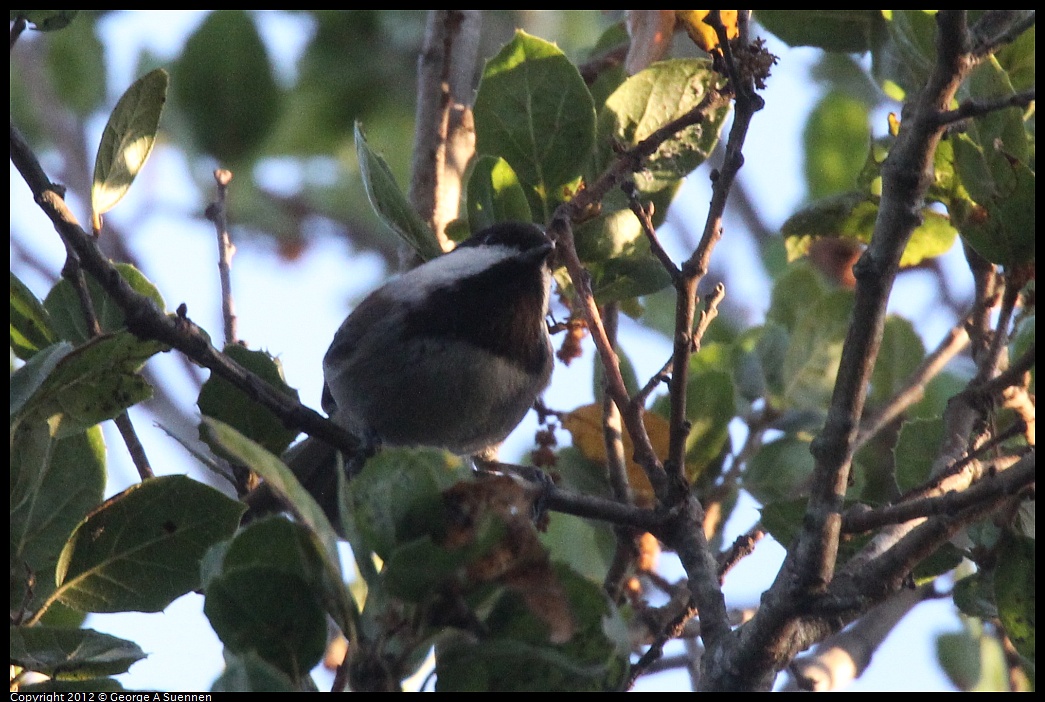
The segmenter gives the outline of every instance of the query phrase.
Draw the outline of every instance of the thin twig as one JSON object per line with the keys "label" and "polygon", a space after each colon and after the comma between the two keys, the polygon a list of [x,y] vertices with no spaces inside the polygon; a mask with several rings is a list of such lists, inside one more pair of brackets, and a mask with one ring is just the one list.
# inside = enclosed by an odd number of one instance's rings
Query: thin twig
{"label": "thin twig", "polygon": [[1006,44],[1010,43],[1035,24],[1035,11],[1007,10],[993,10],[985,12],[971,29],[972,43],[970,54],[977,59],[981,59]]}
{"label": "thin twig", "polygon": [[621,189],[628,199],[629,207],[640,223],[653,253],[670,276],[673,283],[677,282],[681,276],[681,272],[671,259],[661,243],[657,235],[651,219],[653,212],[653,202],[649,203],[645,208],[639,200],[637,190],[633,181],[626,181],[621,184]]}
{"label": "thin twig", "polygon": [[128,412],[125,410],[114,418],[114,422],[118,429],[140,478],[144,480],[155,476],[144,448],[137,434]]}
{"label": "thin twig", "polygon": [[719,558],[719,575],[720,581],[724,581],[726,574],[745,557],[753,553],[755,546],[766,534],[760,522],[737,538],[728,550],[722,553]]}
{"label": "thin twig", "polygon": [[861,447],[910,407],[922,399],[928,382],[942,371],[949,361],[962,351],[969,342],[967,327],[969,317],[965,317],[959,324],[952,328],[936,348],[919,365],[888,402],[873,414],[863,419],[856,442]]}
{"label": "thin twig", "polygon": [[[609,394],[604,392],[602,406],[602,430],[607,459],[606,467],[609,481],[614,499],[623,504],[634,504],[633,494],[627,472],[627,458],[624,452],[621,413]],[[616,544],[613,557],[604,580],[604,588],[614,601],[619,598],[624,582],[638,554],[635,530],[617,526],[615,530]],[[619,305],[610,302],[602,312],[610,342],[616,344],[619,315]]]}
{"label": "thin twig", "polygon": [[936,496],[910,500],[872,510],[854,510],[847,512],[843,521],[842,530],[846,533],[862,533],[891,524],[896,524],[938,515],[955,514],[986,499],[1001,495],[1015,495],[1035,483],[1035,461],[1033,451],[1010,467],[999,471],[989,479],[983,479],[964,491],[948,491]]}
{"label": "thin twig", "polygon": [[939,119],[941,124],[949,124],[971,118],[982,116],[992,112],[1012,107],[1027,108],[1030,103],[1035,101],[1035,88],[1030,89],[994,100],[980,100],[970,99],[962,102],[957,109],[941,113]]}
{"label": "thin twig", "polygon": [[237,323],[231,281],[231,260],[236,250],[232,243],[228,230],[227,201],[228,186],[233,176],[232,172],[225,169],[218,169],[213,172],[217,191],[215,201],[208,206],[205,213],[215,226],[218,248],[218,264],[225,345],[238,343]]}

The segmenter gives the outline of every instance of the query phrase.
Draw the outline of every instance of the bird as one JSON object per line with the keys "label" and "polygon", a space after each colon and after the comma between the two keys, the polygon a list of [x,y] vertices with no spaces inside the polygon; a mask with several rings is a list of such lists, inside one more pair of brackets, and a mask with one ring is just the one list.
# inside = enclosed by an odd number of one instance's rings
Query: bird
{"label": "bird", "polygon": [[[364,456],[377,446],[434,447],[487,462],[495,459],[501,443],[523,418],[550,382],[554,359],[547,323],[551,276],[548,261],[554,244],[537,225],[521,222],[501,222],[476,232],[453,250],[389,280],[359,303],[339,327],[323,359],[324,383],[321,405],[331,420],[361,439]],[[283,458],[337,527],[337,458],[334,447],[311,437],[289,448]]]}

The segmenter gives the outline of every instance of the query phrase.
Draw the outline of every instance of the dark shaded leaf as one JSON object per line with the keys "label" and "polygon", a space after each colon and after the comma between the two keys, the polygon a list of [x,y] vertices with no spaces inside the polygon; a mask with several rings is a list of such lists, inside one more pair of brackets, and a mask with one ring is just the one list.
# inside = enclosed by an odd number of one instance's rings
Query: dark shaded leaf
{"label": "dark shaded leaf", "polygon": [[11,662],[24,668],[63,680],[82,680],[124,673],[136,662],[145,658],[145,654],[136,643],[88,629],[59,628],[50,626],[22,627],[11,627],[10,642]]}
{"label": "dark shaded leaf", "polygon": [[111,498],[79,525],[61,553],[57,568],[58,594],[63,603],[82,611],[101,612],[135,611],[154,612],[164,609],[171,601],[199,586],[201,560],[207,548],[234,533],[245,507],[211,488],[184,476],[166,476],[146,480]]}

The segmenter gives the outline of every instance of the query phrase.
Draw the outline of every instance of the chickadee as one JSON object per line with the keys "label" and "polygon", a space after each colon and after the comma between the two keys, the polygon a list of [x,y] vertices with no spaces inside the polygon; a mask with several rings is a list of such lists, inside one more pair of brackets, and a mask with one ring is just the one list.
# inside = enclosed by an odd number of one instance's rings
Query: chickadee
{"label": "chickadee", "polygon": [[[325,385],[321,404],[332,420],[361,438],[364,444],[439,447],[457,454],[494,458],[499,444],[515,428],[548,384],[554,361],[546,322],[551,274],[546,261],[554,246],[542,231],[532,224],[512,222],[492,225],[458,245],[454,250],[392,279],[363,300],[340,326],[323,360]],[[332,447],[310,438],[290,450],[286,457],[293,471],[330,515],[336,515],[336,459]]]}

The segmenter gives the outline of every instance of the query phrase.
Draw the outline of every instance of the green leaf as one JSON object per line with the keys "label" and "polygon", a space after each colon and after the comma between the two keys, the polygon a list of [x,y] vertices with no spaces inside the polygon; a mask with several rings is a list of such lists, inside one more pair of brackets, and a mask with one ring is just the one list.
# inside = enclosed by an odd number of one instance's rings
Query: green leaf
{"label": "green leaf", "polygon": [[26,406],[47,380],[59,362],[69,355],[75,348],[67,342],[61,341],[44,348],[30,358],[23,366],[12,373],[10,377],[10,416],[13,423],[17,415],[22,414]]}
{"label": "green leaf", "polygon": [[881,12],[873,10],[757,10],[754,16],[763,27],[791,46],[813,46],[829,51],[845,53],[861,53],[871,49],[877,36],[884,28]]}
{"label": "green leaf", "polygon": [[925,355],[924,346],[912,323],[905,319],[892,315],[886,318],[882,341],[871,379],[871,391],[868,401],[874,405],[882,405],[902,388],[905,382],[915,372]]}
{"label": "green leaf", "polygon": [[324,610],[304,580],[279,568],[252,568],[245,570],[234,570],[215,579],[208,585],[204,611],[216,633],[229,650],[239,654],[252,652],[298,681],[320,661],[326,645],[327,629]]}
{"label": "green leaf", "polygon": [[930,477],[933,461],[938,454],[946,427],[942,418],[912,420],[904,424],[900,432],[894,452],[896,464],[898,486],[903,493],[925,482]]}
{"label": "green leaf", "polygon": [[472,231],[478,231],[499,222],[510,221],[531,221],[531,213],[526,197],[525,191],[516,174],[507,161],[502,158],[484,156],[477,158],[468,182],[468,196],[467,201],[469,225]]}
{"label": "green leaf", "polygon": [[794,541],[800,531],[808,500],[805,496],[771,503],[764,505],[760,511],[762,524],[772,537],[782,546],[786,548]]}
{"label": "green leaf", "polygon": [[768,321],[779,325],[787,332],[794,332],[800,318],[804,315],[808,308],[825,294],[825,287],[813,268],[805,263],[788,266],[784,273],[775,281],[771,294],[770,306],[766,316]]}
{"label": "green leaf", "polygon": [[28,288],[11,271],[10,278],[10,347],[17,357],[23,360],[28,360],[37,352],[58,340],[48,313],[42,304]]}
{"label": "green leaf", "polygon": [[[577,228],[575,232],[578,254],[591,274],[593,291],[598,302],[602,304],[654,293],[669,286],[671,280],[663,265],[652,254],[648,240],[639,221],[628,207],[627,202],[620,190],[614,190],[602,201],[602,214]],[[657,212],[665,212],[674,192],[672,188],[652,195]]]}
{"label": "green leaf", "polygon": [[288,468],[277,457],[230,426],[216,419],[204,417],[201,426],[201,435],[210,443],[249,467],[292,505],[298,518],[315,532],[323,545],[325,554],[332,564],[338,563],[337,548],[337,537],[322,510],[311,496],[300,484]]}
{"label": "green leaf", "polygon": [[326,645],[325,611],[342,596],[345,586],[327,567],[322,547],[309,529],[274,516],[252,524],[236,536],[230,544],[221,546],[221,563],[205,584],[206,598],[204,610],[214,629],[230,651],[239,654],[255,652],[263,659],[298,680],[317,663]]}
{"label": "green leaf", "polygon": [[[232,456],[239,462],[251,468],[274,490],[293,507],[297,519],[307,527],[317,540],[319,553],[323,553],[323,564],[326,571],[323,583],[342,583],[339,554],[337,547],[337,536],[322,510],[313,498],[300,484],[288,467],[275,456],[228,425],[206,416],[201,425],[201,432],[209,443],[220,447],[221,452]],[[356,628],[357,609],[345,589],[330,586],[324,591],[329,612],[339,627],[351,639]]]}
{"label": "green leaf", "polygon": [[51,679],[38,683],[20,686],[20,692],[26,695],[33,695],[47,693],[77,693],[84,699],[88,699],[93,695],[98,698],[98,692],[121,692],[126,689],[117,681],[111,678],[93,678],[88,680],[78,681],[67,681]]}
{"label": "green leaf", "polygon": [[[98,18],[100,13],[90,12],[71,23],[67,30],[50,35],[47,39],[44,65],[56,100],[69,109],[82,120],[93,119],[95,111],[101,108],[106,99],[107,76],[106,51],[98,33]],[[31,78],[34,89],[39,77]]]}
{"label": "green leaf", "polygon": [[[1030,262],[1035,258],[1035,174],[1031,167],[1033,156],[1022,112],[1005,108],[974,119],[965,131],[953,140],[953,167],[961,186],[948,204],[964,239],[989,261],[1009,267]],[[998,61],[991,57],[973,70],[967,82],[969,97],[979,100],[1005,99],[1015,93],[1006,73]]]}
{"label": "green leaf", "polygon": [[953,246],[958,234],[949,217],[945,215],[930,209],[924,209],[921,213],[922,223],[915,228],[900,260],[900,268],[906,268],[916,266],[926,260],[938,257],[949,251]]}
{"label": "green leaf", "polygon": [[686,472],[690,482],[695,482],[708,466],[718,458],[729,439],[728,427],[736,413],[735,391],[731,369],[732,365],[732,346],[723,344],[706,344],[691,358],[689,379],[687,387],[687,405],[686,418],[691,427],[686,440]]}
{"label": "green leaf", "polygon": [[965,629],[955,633],[940,635],[937,640],[937,654],[941,666],[954,685],[961,691],[1010,692],[1009,677],[1009,667],[1005,659],[1005,654],[998,640],[984,632],[982,625],[975,620],[965,620]]}
{"label": "green leaf", "polygon": [[383,223],[391,229],[424,260],[432,260],[442,253],[435,235],[417,213],[397,184],[391,171],[384,159],[367,144],[361,125],[358,121],[355,126],[355,142],[357,157],[365,189],[371,205]]}
{"label": "green leaf", "polygon": [[218,10],[210,13],[188,40],[173,72],[174,92],[194,138],[201,150],[217,159],[221,165],[236,170],[257,153],[278,119],[281,109],[281,96],[265,46],[250,15],[244,10]]}
{"label": "green leaf", "polygon": [[1032,25],[1026,30],[1014,41],[1003,46],[996,52],[995,57],[999,65],[1005,72],[1008,78],[1008,82],[1016,92],[1035,87],[1036,59],[1036,28]]}
{"label": "green leaf", "polygon": [[839,290],[828,293],[818,300],[808,300],[805,312],[799,317],[791,335],[783,366],[784,400],[788,406],[803,409],[821,409],[827,406],[831,396],[841,356],[842,346],[848,329],[854,296],[849,291]]}
{"label": "green leaf", "polygon": [[932,69],[936,59],[935,37],[936,33],[935,11],[905,10],[880,11],[885,20],[888,40],[872,51],[873,71],[889,97],[899,101],[904,100],[907,94],[922,89]]}
{"label": "green leaf", "polygon": [[[607,524],[594,520],[589,520],[557,512],[549,511],[547,529],[540,534],[541,542],[549,551],[551,558],[555,561],[567,563],[576,571],[594,582],[602,583],[612,561],[616,540],[613,530]],[[605,475],[605,470],[600,467],[601,474]],[[560,463],[556,462],[557,471]]]}
{"label": "green leaf", "polygon": [[[711,87],[717,87],[722,79],[712,68],[710,61],[697,59],[676,59],[656,63],[628,79],[610,95],[600,113],[598,121],[602,160],[605,164],[611,157],[612,143],[627,147],[634,146],[671,121],[684,115],[699,104]],[[635,175],[635,183],[641,193],[648,194],[675,187],[680,180],[701,165],[715,146],[729,110],[728,105],[708,114],[702,123],[688,127],[664,142]]]}
{"label": "green leaf", "polygon": [[[286,427],[282,421],[268,410],[262,407],[226,380],[212,373],[201,389],[197,402],[201,412],[206,416],[223,421],[274,454],[281,454],[298,434],[297,430]],[[264,351],[252,351],[238,344],[229,344],[224,350],[225,354],[284,394],[296,400],[298,396],[297,391],[286,384],[281,362]]]}
{"label": "green leaf", "polygon": [[225,654],[226,668],[214,683],[211,692],[261,692],[268,693],[291,692],[300,692],[301,688],[289,676],[276,666],[269,663],[253,651],[239,655],[226,650]]}
{"label": "green leaf", "polygon": [[791,437],[784,438],[764,444],[751,459],[744,473],[742,485],[756,500],[765,505],[769,505],[791,499],[800,494],[813,472],[814,460],[809,448],[809,441]]}
{"label": "green leaf", "polygon": [[157,69],[140,78],[128,88],[116,105],[103,131],[95,162],[91,196],[92,216],[95,232],[101,229],[101,215],[109,211],[123,198],[148,158],[154,145],[166,96],[169,76],[165,70]]}
{"label": "green leaf", "polygon": [[58,595],[63,603],[82,611],[99,612],[137,611],[154,612],[162,610],[173,600],[199,586],[201,560],[207,548],[234,533],[245,507],[207,486],[183,476],[167,476],[144,480],[109,500],[79,525],[62,551],[57,568]]}
{"label": "green leaf", "polygon": [[[12,414],[17,410],[20,421],[44,420],[50,424],[52,433],[60,437],[77,433],[104,420],[113,418],[129,407],[151,397],[151,388],[138,372],[146,360],[163,348],[156,342],[142,342],[127,331],[98,337],[67,353],[65,346],[54,345],[55,355],[40,353],[12,375],[12,388],[18,388],[17,395],[24,404],[17,408],[12,405]],[[32,388],[32,394],[23,399],[39,373],[60,354],[60,358],[40,384]],[[12,401],[17,396],[12,391]]]}
{"label": "green leaf", "polygon": [[766,372],[759,356],[756,352],[759,342],[766,334],[767,326],[760,326],[751,328],[742,333],[734,346],[733,357],[733,380],[739,397],[749,403],[759,398],[766,396],[768,390]]}
{"label": "green leaf", "polygon": [[486,634],[479,640],[463,636],[446,637],[439,647],[436,665],[436,691],[451,691],[617,691],[624,680],[628,667],[626,627],[600,586],[577,574],[564,565],[558,563],[555,569],[557,577],[565,589],[578,630],[570,640],[560,645],[548,642],[547,628],[516,594],[508,591],[502,593],[485,619]]}
{"label": "green leaf", "polygon": [[146,655],[136,643],[88,629],[77,629],[46,626],[28,627],[11,626],[10,631],[10,651],[12,664],[62,680],[83,680],[124,673],[137,661],[144,659]]}
{"label": "green leaf", "polygon": [[915,584],[919,586],[932,583],[941,576],[952,571],[962,563],[964,556],[955,546],[949,543],[945,543],[939,548],[915,566],[911,574]]}
{"label": "green leaf", "polygon": [[1024,660],[1033,665],[1035,660],[1036,552],[1034,539],[1007,535],[1004,539],[999,550],[994,582],[998,614],[1008,637]]}
{"label": "green leaf", "polygon": [[981,619],[992,619],[997,618],[998,614],[995,598],[994,578],[995,570],[984,569],[958,580],[955,584],[952,595],[955,604],[961,613],[971,617],[977,617]]}
{"label": "green leaf", "polygon": [[547,221],[554,207],[565,198],[563,189],[574,184],[582,173],[595,141],[595,116],[592,98],[578,71],[555,45],[519,30],[511,41],[487,62],[478,90],[474,107],[477,154],[502,158],[509,163],[526,189],[531,211],[538,221]]}
{"label": "green leaf", "polygon": [[[102,501],[106,479],[106,453],[101,428],[96,426],[63,439],[54,439],[43,422],[23,422],[12,432],[10,459],[10,504],[11,612],[35,613],[55,589],[55,572],[58,556],[70,535],[83,518]],[[30,576],[35,581],[30,588]]]}
{"label": "green leaf", "polygon": [[[53,326],[59,337],[77,344],[87,341],[93,337],[87,327],[79,296],[71,283],[64,278],[56,283],[45,299],[43,305],[50,315]],[[126,327],[125,316],[122,309],[92,276],[87,276],[87,287],[94,312],[103,333],[118,332]],[[115,263],[116,269],[133,290],[149,298],[162,313],[165,309],[164,299],[155,285],[131,264]]]}
{"label": "green leaf", "polygon": [[867,103],[836,91],[831,91],[823,96],[810,113],[803,134],[805,149],[805,175],[810,199],[817,199],[849,190],[856,185],[857,179],[865,165],[871,138]]}
{"label": "green leaf", "polygon": [[[782,227],[789,261],[793,261],[808,254],[814,242],[821,238],[838,237],[855,240],[865,244],[871,241],[878,212],[878,203],[876,198],[860,192],[849,192],[818,200],[791,216]],[[900,265],[905,268],[917,265],[926,259],[940,256],[951,249],[958,234],[947,216],[927,208],[921,211],[921,223],[915,229],[901,259]]]}
{"label": "green leaf", "polygon": [[[352,516],[366,548],[387,559],[397,547],[431,534],[444,519],[442,491],[469,475],[461,460],[443,451],[432,449],[385,449],[366,462],[365,468],[352,480],[349,486]],[[357,558],[368,556],[356,553]]]}

